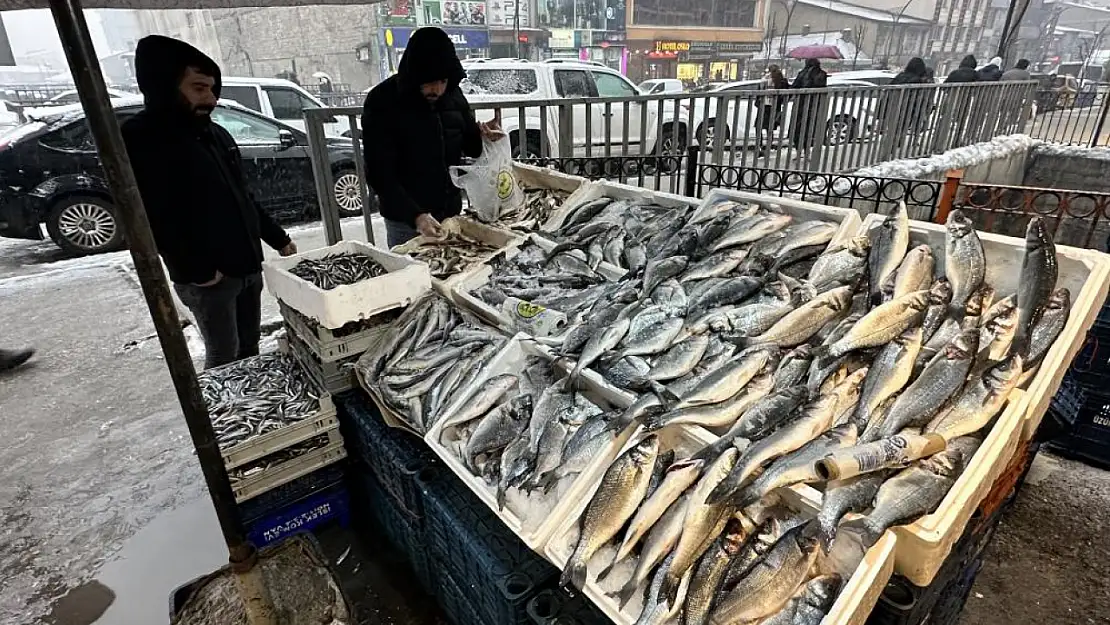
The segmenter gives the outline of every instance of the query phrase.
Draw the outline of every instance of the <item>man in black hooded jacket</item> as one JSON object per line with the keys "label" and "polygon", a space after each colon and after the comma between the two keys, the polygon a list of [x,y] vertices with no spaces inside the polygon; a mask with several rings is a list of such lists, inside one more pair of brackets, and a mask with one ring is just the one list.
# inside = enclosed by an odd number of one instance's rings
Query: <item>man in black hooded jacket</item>
{"label": "man in black hooded jacket", "polygon": [[241,167],[241,155],[230,133],[210,120],[221,90],[221,72],[214,61],[189,44],[154,34],[139,41],[135,55],[136,80],[144,97],[145,109],[123,124],[122,133],[159,252],[181,301],[192,311],[206,347],[205,367],[210,368],[257,354],[260,332],[262,240],[285,256],[297,252],[288,235],[258,206],[248,190]]}
{"label": "man in black hooded jacket", "polygon": [[979,75],[976,69],[977,61],[975,57],[969,54],[962,59],[959,67],[948,75],[944,82],[947,83],[956,83],[975,82],[979,80]]}
{"label": "man in black hooded jacket", "polygon": [[482,136],[493,139],[501,136],[496,122],[479,124],[458,85],[466,76],[450,38],[440,28],[426,27],[412,33],[398,67],[398,72],[372,89],[366,98],[362,120],[364,149],[368,181],[380,200],[380,211],[385,221],[389,247],[401,244],[419,234],[433,236],[439,233],[439,222],[461,212],[461,192],[452,182],[447,168],[459,165],[464,155],[475,158],[482,154]]}

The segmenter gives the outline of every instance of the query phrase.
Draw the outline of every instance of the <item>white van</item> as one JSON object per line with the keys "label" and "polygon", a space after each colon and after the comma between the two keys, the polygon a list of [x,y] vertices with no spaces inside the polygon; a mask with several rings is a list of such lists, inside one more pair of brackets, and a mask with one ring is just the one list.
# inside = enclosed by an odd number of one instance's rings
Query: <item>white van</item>
{"label": "white van", "polygon": [[[243,106],[302,130],[306,131],[304,119],[302,113],[303,109],[326,106],[323,102],[295,83],[288,80],[273,78],[233,77],[223,77],[222,82],[221,98],[233,100]],[[323,126],[327,136],[350,136],[349,121],[345,118],[336,118]]]}

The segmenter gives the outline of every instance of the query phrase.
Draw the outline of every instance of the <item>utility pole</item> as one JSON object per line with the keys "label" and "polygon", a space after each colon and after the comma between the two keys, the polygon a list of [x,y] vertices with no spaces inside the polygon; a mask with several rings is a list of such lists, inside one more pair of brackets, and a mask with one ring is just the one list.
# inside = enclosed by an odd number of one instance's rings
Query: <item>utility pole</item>
{"label": "utility pole", "polygon": [[514,37],[516,54],[515,55],[517,59],[521,58],[520,25],[520,0],[514,0]]}
{"label": "utility pole", "polygon": [[263,580],[255,548],[248,540],[236,506],[234,496],[177,314],[155,245],[148,220],[101,71],[79,0],[49,0],[50,8],[101,162],[141,285],[215,511],[229,554],[229,561],[237,581],[249,623],[253,625],[275,625],[278,620]]}

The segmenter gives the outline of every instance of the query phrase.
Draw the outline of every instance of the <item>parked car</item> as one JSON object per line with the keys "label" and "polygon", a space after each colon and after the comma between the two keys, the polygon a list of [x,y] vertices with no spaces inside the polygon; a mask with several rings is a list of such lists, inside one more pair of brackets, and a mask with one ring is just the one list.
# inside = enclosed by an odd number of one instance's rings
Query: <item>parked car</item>
{"label": "parked car", "polygon": [[682,81],[675,79],[651,79],[641,82],[638,86],[639,90],[644,94],[651,95],[669,93],[680,93],[684,91]]}
{"label": "parked car", "polygon": [[[223,77],[222,82],[221,98],[232,100],[247,108],[283,122],[304,132],[306,131],[303,110],[309,108],[326,108],[325,103],[295,83],[288,80],[273,78],[233,77]],[[324,133],[329,136],[351,136],[348,119],[332,117],[324,125]]]}
{"label": "parked car", "polygon": [[[83,111],[79,106],[48,108],[48,114],[0,133],[0,236],[29,239],[44,239],[43,230],[60,248],[74,255],[94,254],[121,248],[124,243],[112,200]],[[274,119],[269,119],[235,103],[221,100],[211,118],[230,132],[241,150],[248,187],[262,208],[281,222],[299,221],[320,216],[306,134]],[[328,155],[334,177],[333,195],[344,216],[361,214],[362,202],[350,138],[328,138]],[[113,101],[119,123],[141,111],[142,101],[132,98]]]}
{"label": "parked car", "polygon": [[[76,89],[62,92],[47,100],[41,107],[60,106],[75,104],[80,104],[80,98]],[[109,99],[131,98],[135,98],[138,94],[111,88],[107,88]]]}
{"label": "parked car", "polygon": [[[588,144],[592,154],[600,155],[604,145],[623,145],[627,124],[629,154],[639,154],[642,140],[645,154],[680,154],[687,144],[686,109],[672,101],[665,102],[662,110],[663,124],[659,129],[660,108],[656,102],[632,101],[628,106],[612,105],[607,112],[604,103],[573,105],[572,154],[559,154],[559,106],[549,106],[546,110],[546,136],[541,129],[541,110],[538,106],[523,108],[526,127],[522,128],[517,107],[505,109],[502,116],[502,126],[510,138],[514,156],[525,158],[539,156],[545,152],[558,158],[584,155]],[[467,98],[475,107],[478,120],[492,120],[494,111],[479,106],[521,100],[538,100],[557,101],[561,98],[634,98],[643,95],[639,89],[618,72],[602,64],[561,59],[554,59],[544,62],[487,60],[482,62],[463,62],[468,78],[462,86]],[[589,129],[586,123],[586,106],[592,107]],[[607,113],[609,136],[605,136]]]}
{"label": "parked car", "polygon": [[885,70],[852,70],[848,71],[835,72],[829,74],[829,83],[852,81],[854,83],[864,83],[876,86],[884,86],[890,84],[893,79],[897,76],[897,72]]}

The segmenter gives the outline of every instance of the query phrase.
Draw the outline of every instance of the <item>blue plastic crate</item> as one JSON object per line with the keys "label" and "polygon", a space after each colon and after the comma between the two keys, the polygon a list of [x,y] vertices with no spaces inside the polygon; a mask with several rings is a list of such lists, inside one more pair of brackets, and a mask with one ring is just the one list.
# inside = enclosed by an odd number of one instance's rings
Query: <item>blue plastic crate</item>
{"label": "blue plastic crate", "polygon": [[357,391],[340,395],[335,398],[339,419],[349,450],[377,476],[379,482],[411,516],[422,517],[422,496],[415,477],[425,467],[436,465],[438,461],[422,440],[407,432],[387,426],[382,419],[379,410],[363,392]]}
{"label": "blue plastic crate", "polygon": [[558,577],[558,570],[532,551],[456,478],[448,473],[428,470],[421,473],[419,480],[423,486],[426,530],[435,563],[444,567],[460,586],[467,589],[471,604],[475,605],[486,623],[510,625],[529,622],[526,607],[527,601],[548,582]]}
{"label": "blue plastic crate", "polygon": [[311,531],[335,520],[344,527],[348,526],[350,506],[348,492],[342,485],[336,485],[323,491],[314,493],[282,509],[248,524],[248,537],[256,547],[261,547],[294,534]]}
{"label": "blue plastic crate", "polygon": [[384,489],[374,474],[364,471],[358,471],[355,482],[368,502],[371,515],[389,543],[406,558],[416,578],[426,593],[435,595],[437,584],[437,577],[429,552],[422,519],[412,516],[398,505],[392,494]]}
{"label": "blue plastic crate", "polygon": [[319,469],[297,479],[238,504],[238,509],[243,522],[248,525],[261,518],[278,512],[314,493],[330,488],[343,481],[345,462],[339,462]]}

